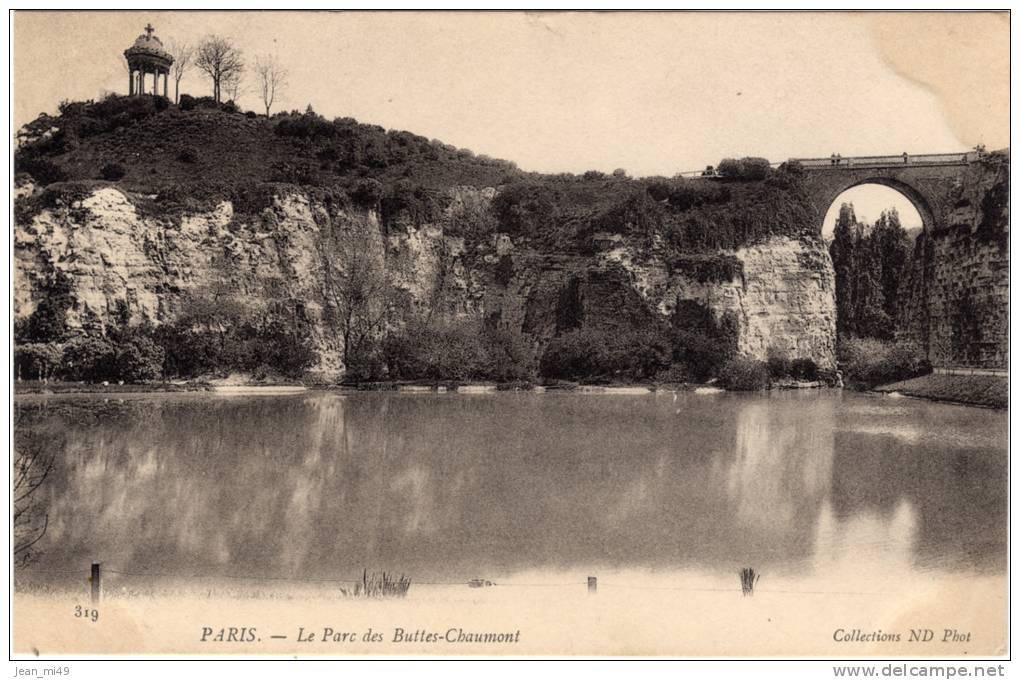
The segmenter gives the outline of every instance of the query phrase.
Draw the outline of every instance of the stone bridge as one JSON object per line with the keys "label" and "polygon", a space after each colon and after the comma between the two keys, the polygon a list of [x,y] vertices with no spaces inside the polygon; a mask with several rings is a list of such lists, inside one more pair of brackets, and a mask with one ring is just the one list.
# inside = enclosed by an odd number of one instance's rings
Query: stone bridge
{"label": "stone bridge", "polygon": [[827,158],[794,158],[789,161],[799,163],[805,171],[804,183],[815,211],[817,227],[820,233],[825,215],[834,201],[842,192],[861,184],[877,184],[887,186],[899,192],[909,199],[920,214],[926,232],[937,226],[947,224],[954,206],[952,196],[959,190],[969,166],[985,157],[984,151],[972,151],[964,153],[885,156],[842,157],[834,155]]}
{"label": "stone bridge", "polygon": [[827,210],[841,193],[857,185],[872,183],[888,186],[905,195],[913,204],[922,218],[924,231],[916,243],[901,279],[896,324],[896,337],[918,346],[937,367],[967,367],[1002,371],[1008,367],[1009,292],[1009,150],[986,153],[981,147],[971,153],[794,159],[804,170],[804,185],[814,209],[816,226],[820,233]]}

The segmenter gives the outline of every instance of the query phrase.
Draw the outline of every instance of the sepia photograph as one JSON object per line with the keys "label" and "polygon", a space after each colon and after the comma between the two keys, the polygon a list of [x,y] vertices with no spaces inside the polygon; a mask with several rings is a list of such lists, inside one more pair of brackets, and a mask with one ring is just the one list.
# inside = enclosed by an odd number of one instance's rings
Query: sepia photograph
{"label": "sepia photograph", "polygon": [[[982,661],[985,672],[1009,657],[1009,386],[1010,12],[202,11],[198,10],[10,11],[11,660],[182,658],[613,658],[843,660],[818,678],[889,659]],[[7,676],[38,675],[24,662]]]}

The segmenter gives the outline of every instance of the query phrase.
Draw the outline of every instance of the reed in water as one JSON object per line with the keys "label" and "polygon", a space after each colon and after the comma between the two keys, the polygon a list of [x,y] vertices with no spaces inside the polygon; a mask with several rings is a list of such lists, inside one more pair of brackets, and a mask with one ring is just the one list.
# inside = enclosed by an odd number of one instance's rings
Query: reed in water
{"label": "reed in water", "polygon": [[755,585],[760,577],[760,573],[758,573],[751,567],[744,567],[740,573],[742,594],[745,596],[749,596],[753,595]]}
{"label": "reed in water", "polygon": [[411,583],[410,578],[403,575],[396,578],[385,572],[380,575],[375,574],[369,575],[366,568],[361,581],[354,584],[353,588],[341,587],[340,592],[343,597],[352,598],[405,598]]}

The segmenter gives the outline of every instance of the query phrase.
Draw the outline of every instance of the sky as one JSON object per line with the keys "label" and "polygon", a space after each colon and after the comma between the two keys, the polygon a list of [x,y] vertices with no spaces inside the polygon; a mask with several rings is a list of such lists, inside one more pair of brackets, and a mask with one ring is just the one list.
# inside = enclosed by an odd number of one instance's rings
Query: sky
{"label": "sky", "polygon": [[895,190],[885,186],[874,184],[867,184],[854,187],[840,194],[833,202],[824,218],[822,233],[825,238],[831,238],[838,217],[841,204],[850,202],[854,207],[854,213],[859,223],[872,224],[879,218],[883,210],[896,209],[899,214],[901,225],[906,229],[919,228],[923,226],[921,216],[911,202],[902,194]]}
{"label": "sky", "polygon": [[[998,36],[1001,22],[987,15],[935,15],[936,27],[921,21],[934,15],[865,15],[849,13],[687,13],[155,12],[20,12],[14,14],[14,126],[19,126],[43,111],[54,112],[61,99],[82,100],[128,89],[122,54],[150,21],[165,44],[173,40],[196,42],[212,32],[232,39],[250,63],[260,54],[273,54],[289,72],[288,87],[275,108],[303,110],[308,104],[327,117],[347,116],[389,128],[404,129],[479,153],[515,161],[522,169],[546,172],[626,169],[633,176],[668,175],[702,168],[725,157],[762,156],[778,163],[789,158],[962,151],[982,140],[992,148],[1008,145],[1008,129],[967,129],[945,115],[955,110],[938,77],[957,83],[979,46]],[[181,82],[181,91],[202,96],[211,92],[209,80],[193,69]],[[259,112],[261,108],[250,76],[239,104]],[[967,25],[968,17],[981,22],[985,35]]]}

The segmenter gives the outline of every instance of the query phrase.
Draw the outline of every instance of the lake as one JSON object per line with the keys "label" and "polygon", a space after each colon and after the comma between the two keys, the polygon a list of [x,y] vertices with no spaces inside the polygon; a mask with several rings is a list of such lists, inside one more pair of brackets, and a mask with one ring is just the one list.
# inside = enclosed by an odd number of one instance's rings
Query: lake
{"label": "lake", "polygon": [[108,571],[108,588],[138,577],[326,579],[357,578],[364,569],[406,574],[419,583],[463,583],[473,578],[510,582],[525,575],[687,571],[703,575],[704,583],[740,588],[736,572],[745,565],[792,587],[825,573],[883,574],[911,578],[923,573],[1005,574],[1007,535],[1007,413],[832,390],[801,390],[764,395],[657,393],[642,396],[564,393],[424,394],[314,392],[282,396],[223,396],[195,393],[128,396],[80,395],[18,398],[19,429],[41,440],[55,456],[55,468],[38,495],[50,522],[34,562],[17,573],[21,587],[57,587],[98,560]]}
{"label": "lake", "polygon": [[[931,608],[970,609],[967,620],[988,630],[973,646],[908,649],[902,653],[992,652],[1004,644],[1007,549],[1007,413],[826,389],[805,389],[760,395],[667,393],[633,396],[565,393],[425,394],[378,393],[223,396],[200,393],[113,397],[92,395],[17,398],[18,428],[55,455],[55,466],[36,499],[49,522],[35,561],[14,574],[22,625],[56,616],[36,596],[86,593],[89,565],[100,561],[107,595],[159,597],[171,593],[201,598],[203,612],[228,612],[254,598],[305,597],[312,608],[337,595],[338,580],[384,571],[412,578],[407,617],[425,620],[448,608],[455,621],[517,621],[527,606],[531,621],[549,620],[550,609],[584,612],[587,576],[597,576],[602,618],[567,622],[520,647],[519,652],[558,652],[567,644],[605,652],[606,629],[636,616],[633,631],[679,611],[699,613],[695,619],[676,619],[676,635],[694,644],[686,653],[862,653],[882,646],[839,647],[832,639],[836,627],[948,623]],[[720,627],[759,616],[775,636],[716,643],[711,614],[725,618]],[[631,639],[614,635],[619,653],[676,651],[675,642],[635,634]],[[748,566],[762,574],[752,605],[742,605],[738,572]],[[470,578],[516,587],[466,588]]]}

